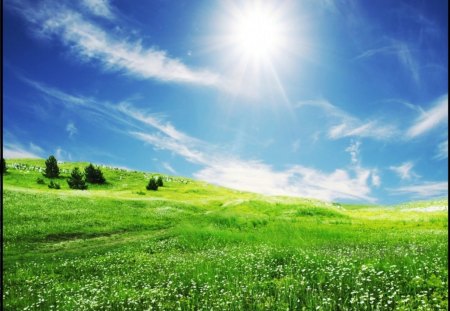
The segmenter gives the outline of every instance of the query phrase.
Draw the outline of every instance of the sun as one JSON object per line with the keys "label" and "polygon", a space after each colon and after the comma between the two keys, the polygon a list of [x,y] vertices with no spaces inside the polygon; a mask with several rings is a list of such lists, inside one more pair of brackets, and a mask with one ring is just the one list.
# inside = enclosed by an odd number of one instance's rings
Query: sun
{"label": "sun", "polygon": [[273,8],[269,6],[264,6],[259,3],[253,3],[253,5],[241,9],[235,17],[231,24],[230,38],[230,42],[242,56],[256,60],[267,59],[275,57],[283,48],[285,32],[282,21],[277,11]]}
{"label": "sun", "polygon": [[285,75],[291,72],[297,53],[301,48],[301,44],[298,44],[298,19],[293,14],[295,6],[294,1],[266,0],[224,0],[221,6],[220,15],[214,21],[217,31],[210,37],[209,46],[212,50],[220,51],[219,64],[225,78],[223,85],[225,90],[234,96],[241,95],[247,98],[259,98],[264,93],[273,97],[281,94],[282,100],[287,101],[283,80]]}

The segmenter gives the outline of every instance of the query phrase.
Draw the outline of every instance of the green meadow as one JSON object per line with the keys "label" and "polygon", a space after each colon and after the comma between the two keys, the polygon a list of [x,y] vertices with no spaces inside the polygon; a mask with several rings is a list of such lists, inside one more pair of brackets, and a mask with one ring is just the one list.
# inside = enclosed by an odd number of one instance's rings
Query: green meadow
{"label": "green meadow", "polygon": [[[8,170],[3,176],[3,310],[448,310],[448,222],[447,199],[423,202],[411,202],[394,206],[354,205],[323,202],[317,200],[287,197],[275,197],[237,191],[181,177],[101,167],[107,181],[107,185],[89,185],[88,190],[70,190],[66,180],[75,165],[83,169],[89,163],[63,163],[61,177],[55,180],[62,186],[60,190],[47,188],[50,181],[40,173],[45,167],[44,160],[7,160]],[[164,186],[154,192],[144,189],[150,176],[163,176]],[[45,184],[36,183],[38,177],[44,178]]]}

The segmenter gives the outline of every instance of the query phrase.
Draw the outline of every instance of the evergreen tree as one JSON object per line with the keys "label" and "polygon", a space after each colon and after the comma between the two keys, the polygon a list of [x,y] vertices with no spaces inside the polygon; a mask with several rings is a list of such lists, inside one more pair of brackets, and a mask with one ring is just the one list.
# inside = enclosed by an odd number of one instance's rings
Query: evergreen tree
{"label": "evergreen tree", "polygon": [[87,186],[84,179],[84,174],[80,171],[78,167],[75,167],[72,171],[71,176],[67,181],[68,184],[71,189],[78,189],[83,190],[87,189]]}
{"label": "evergreen tree", "polygon": [[60,189],[60,185],[59,184],[55,182],[55,184],[51,179],[49,186],[48,184],[48,188],[55,189]]}
{"label": "evergreen tree", "polygon": [[157,183],[158,187],[163,187],[163,180],[162,176],[159,176],[157,180]]}
{"label": "evergreen tree", "polygon": [[90,183],[97,184],[104,184],[106,180],[105,179],[100,169],[99,168],[95,168],[92,164],[88,164],[90,165],[86,167],[85,170],[86,181]]}
{"label": "evergreen tree", "polygon": [[58,167],[56,158],[52,155],[45,161],[46,167],[44,175],[45,176],[49,178],[55,178],[59,177],[60,172],[59,167]]}
{"label": "evergreen tree", "polygon": [[154,177],[151,177],[147,186],[146,187],[147,190],[154,190],[154,191],[158,190],[158,187],[157,182]]}
{"label": "evergreen tree", "polygon": [[4,158],[2,158],[2,174],[5,174],[7,171],[6,163]]}

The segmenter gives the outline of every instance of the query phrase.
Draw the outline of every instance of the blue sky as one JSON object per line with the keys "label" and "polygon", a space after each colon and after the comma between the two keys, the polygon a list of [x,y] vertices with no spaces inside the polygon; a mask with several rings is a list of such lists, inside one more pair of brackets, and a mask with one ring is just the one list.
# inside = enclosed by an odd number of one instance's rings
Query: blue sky
{"label": "blue sky", "polygon": [[3,153],[4,158],[33,157],[47,158],[51,154],[64,161],[86,161],[140,170],[187,176],[228,187],[274,195],[302,196],[342,202],[364,202],[386,204],[448,196],[448,1],[364,1],[342,0],[264,1],[120,1],[108,0],[44,1],[6,0],[3,4]]}

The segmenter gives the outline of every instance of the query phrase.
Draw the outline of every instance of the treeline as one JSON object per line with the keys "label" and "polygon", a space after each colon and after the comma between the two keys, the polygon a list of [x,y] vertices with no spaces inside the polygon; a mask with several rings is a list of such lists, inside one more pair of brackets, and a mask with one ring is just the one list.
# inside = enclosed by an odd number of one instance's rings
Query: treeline
{"label": "treeline", "polygon": [[[84,190],[88,189],[88,184],[97,184],[101,185],[106,183],[106,180],[100,168],[96,167],[92,164],[90,164],[85,168],[83,173],[77,166],[72,170],[69,178],[67,178],[67,183],[71,189],[75,189]],[[60,170],[57,159],[52,154],[45,162],[45,170],[42,174],[47,178],[51,179],[48,187],[52,189],[60,189],[61,187],[59,183],[53,180],[60,178]],[[160,175],[159,177],[151,177],[145,189],[156,191],[159,187],[163,187],[163,179]],[[6,159],[2,158],[2,174],[7,173]],[[38,177],[36,181],[39,184],[45,184],[45,179]]]}

